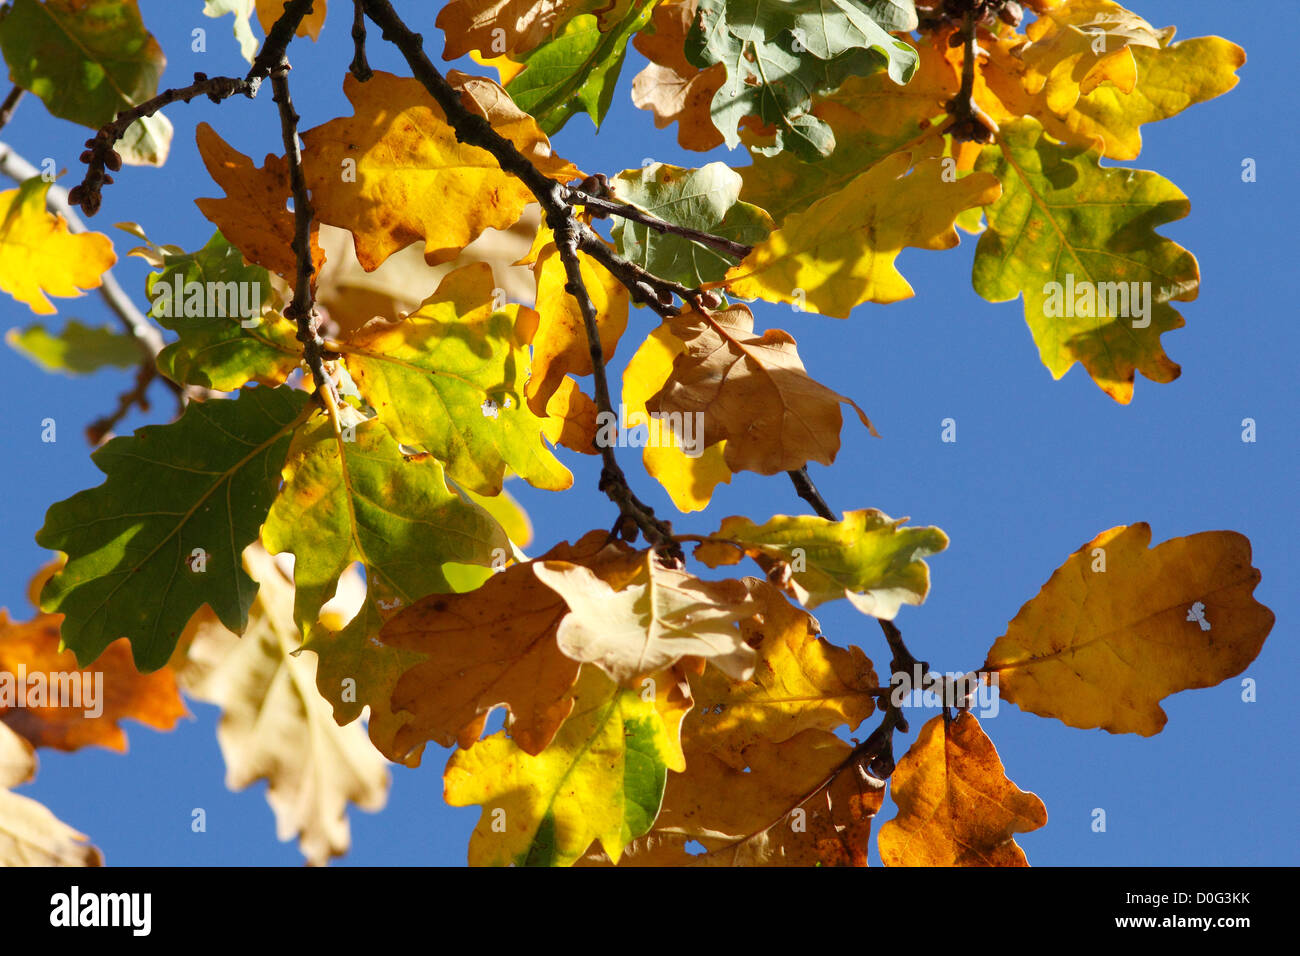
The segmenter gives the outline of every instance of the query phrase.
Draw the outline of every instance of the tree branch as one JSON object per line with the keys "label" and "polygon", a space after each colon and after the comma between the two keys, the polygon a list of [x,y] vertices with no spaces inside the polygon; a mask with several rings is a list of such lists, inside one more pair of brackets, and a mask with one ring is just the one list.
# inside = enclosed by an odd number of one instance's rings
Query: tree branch
{"label": "tree branch", "polygon": [[589,189],[580,187],[569,189],[571,199],[599,215],[613,215],[643,225],[660,233],[676,235],[708,247],[731,258],[739,260],[745,258],[754,247],[736,241],[665,221],[632,205],[612,200],[596,194]]}
{"label": "tree branch", "polygon": [[273,67],[283,61],[286,48],[293,38],[302,19],[311,12],[314,0],[290,0],[268,34],[247,75],[243,78],[219,76],[210,78],[200,72],[194,73],[194,81],[190,86],[168,89],[129,109],[122,111],[85,143],[86,149],[79,159],[88,165],[83,181],[69,192],[69,202],[82,208],[87,216],[94,216],[101,207],[101,187],[114,181],[106,170],[117,172],[123,163],[114,146],[125,134],[130,125],[139,119],[151,116],[164,107],[179,100],[188,103],[197,96],[206,95],[214,104],[239,93],[251,99],[255,97],[263,79],[269,76]]}
{"label": "tree branch", "polygon": [[257,84],[242,79],[222,76],[209,78],[204,73],[195,73],[193,83],[185,87],[169,89],[136,106],[118,113],[113,121],[100,128],[96,134],[84,143],[87,148],[79,158],[88,166],[82,182],[69,191],[69,203],[80,206],[89,217],[98,213],[102,201],[101,190],[103,185],[112,184],[113,178],[106,170],[118,171],[123,163],[114,147],[135,120],[150,116],[166,105],[180,100],[187,103],[197,96],[206,95],[215,103],[238,93],[251,97],[256,94]]}
{"label": "tree branch", "polygon": [[353,0],[354,10],[354,16],[351,34],[354,45],[354,57],[349,66],[349,70],[358,81],[365,82],[373,77],[373,72],[368,63],[365,47],[366,35],[364,12],[362,0]]}
{"label": "tree branch", "polygon": [[[360,0],[368,17],[381,29],[383,38],[396,46],[405,58],[413,74],[439,105],[458,140],[488,150],[503,171],[518,178],[540,203],[566,271],[566,289],[574,298],[582,314],[592,362],[597,406],[601,413],[613,415],[597,324],[596,310],[582,279],[578,257],[579,246],[604,264],[623,262],[592,231],[575,218],[568,188],[542,173],[514,144],[495,130],[487,119],[466,107],[458,91],[452,87],[424,52],[422,37],[409,29],[387,0]],[[599,488],[620,508],[620,522],[616,529],[633,539],[638,528],[652,547],[675,559],[681,559],[680,546],[673,537],[670,524],[655,517],[653,509],[639,500],[631,489],[611,447],[599,447],[604,466]],[[644,297],[638,287],[628,286],[634,294]]]}
{"label": "tree branch", "polygon": [[22,87],[15,85],[8,94],[0,105],[0,130],[10,121],[15,110],[25,91]]}
{"label": "tree branch", "polygon": [[288,81],[289,63],[282,52],[280,61],[270,73],[273,91],[273,101],[277,104],[294,208],[295,232],[292,247],[298,264],[293,297],[283,315],[297,324],[297,338],[303,345],[304,360],[311,372],[318,396],[332,416],[339,402],[332,378],[325,368],[324,343],[319,334],[311,279],[315,271],[311,249],[311,230],[314,214],[306,184],[297,127],[300,118],[293,108]]}

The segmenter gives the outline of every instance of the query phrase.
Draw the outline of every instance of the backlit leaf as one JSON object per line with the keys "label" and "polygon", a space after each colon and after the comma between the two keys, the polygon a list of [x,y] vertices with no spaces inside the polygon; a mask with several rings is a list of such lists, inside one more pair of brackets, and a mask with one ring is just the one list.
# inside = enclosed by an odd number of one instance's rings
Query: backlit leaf
{"label": "backlit leaf", "polygon": [[1274,621],[1274,613],[1251,596],[1261,573],[1251,566],[1250,541],[1236,532],[1218,531],[1171,539],[1150,550],[1151,528],[1142,523],[1110,529],[1076,551],[1010,623],[1006,634],[994,642],[983,670],[997,673],[1000,696],[1035,714],[1059,718],[1070,726],[1152,735],[1162,730],[1168,717],[1159,705],[1161,698],[1187,689],[1213,686],[1241,672],[1257,657]]}
{"label": "backlit leaf", "polygon": [[243,549],[255,539],[278,488],[292,427],[309,397],[288,387],[245,390],[236,399],[190,403],[180,419],[170,424],[145,426],[134,435],[115,438],[94,452],[91,459],[107,476],[105,483],[50,506],[36,543],[68,554],[68,564],[47,583],[41,594],[41,609],[65,614],[61,637],[83,665],[92,662],[119,637],[129,637],[136,667],[147,672],[165,665],[189,618],[206,603],[228,629],[242,633],[257,586],[239,566]]}

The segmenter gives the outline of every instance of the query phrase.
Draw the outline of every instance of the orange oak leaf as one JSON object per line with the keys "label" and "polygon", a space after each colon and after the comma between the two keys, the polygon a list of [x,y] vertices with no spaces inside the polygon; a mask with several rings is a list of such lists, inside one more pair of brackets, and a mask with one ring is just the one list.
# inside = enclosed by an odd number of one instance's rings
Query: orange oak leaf
{"label": "orange oak leaf", "polygon": [[186,711],[170,667],[142,675],[135,669],[128,640],[123,638],[109,645],[90,667],[79,668],[73,651],[59,651],[61,614],[40,614],[26,622],[12,622],[5,611],[0,610],[0,721],[36,746],[72,751],[88,746],[101,746],[124,753],[128,742],[119,721],[130,718],[159,730],[171,730]]}
{"label": "orange oak leaf", "polygon": [[878,839],[882,859],[886,866],[1028,866],[1023,850],[1014,842],[1014,834],[1035,830],[1047,824],[1046,808],[1036,795],[1021,790],[1007,778],[995,748],[973,715],[966,711],[949,723],[942,714],[928,721],[905,756],[898,763],[891,781],[891,792],[900,812],[882,827]]}
{"label": "orange oak leaf", "polygon": [[[472,592],[429,595],[387,621],[378,638],[389,646],[431,655],[411,668],[398,680],[392,698],[393,711],[410,711],[414,717],[397,731],[395,750],[406,753],[427,740],[468,748],[476,742],[490,711],[501,705],[511,711],[510,732],[519,748],[536,756],[546,747],[574,706],[569,691],[578,677],[579,663],[561,654],[556,643],[556,629],[569,610],[562,597],[535,577],[532,561],[510,566]],[[561,543],[537,560],[557,560],[583,564],[613,586],[620,586],[639,573],[642,554],[620,544],[606,545],[607,532],[593,530],[573,545]]]}
{"label": "orange oak leaf", "polygon": [[[292,282],[296,276],[297,264],[292,246],[295,230],[294,216],[286,207],[290,194],[287,164],[283,157],[268,155],[262,167],[254,167],[252,160],[229,145],[206,123],[199,123],[196,132],[198,149],[209,173],[227,195],[222,198],[199,198],[195,201],[202,214],[219,228],[223,236],[242,253],[247,261],[262,266]],[[318,228],[313,227],[311,234],[312,256],[317,276],[325,258],[318,237]]]}

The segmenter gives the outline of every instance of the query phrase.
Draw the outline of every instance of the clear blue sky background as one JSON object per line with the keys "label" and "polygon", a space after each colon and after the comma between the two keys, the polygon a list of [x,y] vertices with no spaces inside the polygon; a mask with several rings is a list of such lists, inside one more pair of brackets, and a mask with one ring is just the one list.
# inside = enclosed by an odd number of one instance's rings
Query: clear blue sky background
{"label": "clear blue sky background", "polygon": [[[862,305],[848,322],[757,304],[757,325],[790,330],[812,375],[863,405],[884,437],[877,441],[848,421],[836,466],[812,469],[823,494],[836,509],[870,507],[946,529],[951,548],[931,559],[933,589],[924,607],[903,609],[898,621],[914,652],[944,672],[977,667],[993,639],[1069,553],[1107,527],[1148,520],[1156,542],[1205,530],[1234,529],[1250,537],[1263,579],[1255,593],[1279,618],[1263,652],[1245,673],[1258,681],[1258,702],[1242,703],[1239,679],[1167,699],[1168,727],[1152,739],[1076,730],[1007,705],[985,724],[1013,780],[1046,801],[1049,824],[1019,839],[1035,864],[1289,864],[1297,862],[1294,676],[1300,669],[1295,639],[1297,410],[1294,359],[1300,347],[1293,290],[1297,193],[1294,54],[1289,0],[1229,6],[1208,0],[1132,0],[1130,6],[1157,26],[1177,24],[1180,38],[1217,33],[1243,45],[1249,57],[1236,90],[1145,130],[1140,166],[1167,175],[1192,199],[1191,216],[1161,230],[1197,255],[1204,277],[1199,300],[1180,306],[1187,324],[1162,340],[1184,375],[1168,386],[1139,379],[1133,404],[1122,408],[1103,395],[1078,366],[1057,383],[1040,363],[1018,303],[987,304],[971,290],[972,238],[951,252],[904,251],[899,263],[918,295],[891,307]],[[192,704],[195,717],[167,735],[129,724],[130,752],[42,753],[38,779],[22,790],[92,837],[112,864],[298,864],[297,845],[277,842],[263,783],[235,795],[226,790],[212,707]],[[0,354],[8,411],[0,420],[3,448],[0,601],[21,619],[31,612],[23,591],[32,572],[50,557],[32,541],[49,504],[102,481],[79,431],[129,386],[130,372],[73,380],[47,375],[6,348]],[[112,222],[138,220],[154,239],[196,249],[213,231],[191,199],[219,193],[205,175],[194,145],[194,126],[203,119],[255,160],[282,149],[269,89],[258,100],[170,107],[177,138],[165,169],[124,168],[93,224],[129,249]],[[344,864],[461,864],[479,808],[449,809],[440,799],[444,754],[431,746],[418,770],[395,768],[390,804],[381,814],[352,813],[353,847]],[[745,153],[687,154],[629,102],[630,81],[643,62],[633,51],[601,134],[579,115],[554,139],[557,150],[591,172],[637,167],[645,156],[692,167],[717,159],[744,165]],[[142,0],[142,13],[170,57],[163,85],[183,85],[194,71],[243,74],[227,19],[204,19],[199,0]],[[294,97],[305,128],[351,112],[340,87],[349,60],[351,4],[333,0],[321,43],[294,42]],[[613,519],[590,460],[567,455],[577,487],[558,496],[512,485],[533,516],[536,551]],[[85,130],[49,117],[31,97],[0,136],[36,163],[49,154],[75,183]],[[704,533],[727,514],[805,513],[785,478],[741,475],[718,491],[708,517],[681,518],[677,529]],[[888,658],[876,625],[840,602],[817,611],[826,633],[839,643],[858,643],[877,662]],[[98,297],[58,301],[60,317],[112,323]],[[665,512],[672,505],[630,452],[623,457],[640,493]],[[398,7],[439,51],[431,3],[401,2]],[[409,73],[372,30],[371,63],[380,69]],[[123,258],[118,278],[143,301],[144,264]],[[635,315],[615,369],[654,323],[642,310]],[[0,306],[4,327],[28,324],[33,314],[6,297]],[[195,26],[208,29],[208,53],[192,54],[188,35]],[[58,420],[59,442],[40,442],[40,420]],[[940,421],[957,420],[958,442],[940,443]],[[192,808],[207,809],[208,832],[191,833]],[[1258,443],[1240,441],[1245,416],[1258,422]],[[1258,161],[1258,182],[1240,181],[1244,157]],[[1107,811],[1107,833],[1091,831],[1093,808]],[[167,415],[172,403],[157,387],[158,409]]]}

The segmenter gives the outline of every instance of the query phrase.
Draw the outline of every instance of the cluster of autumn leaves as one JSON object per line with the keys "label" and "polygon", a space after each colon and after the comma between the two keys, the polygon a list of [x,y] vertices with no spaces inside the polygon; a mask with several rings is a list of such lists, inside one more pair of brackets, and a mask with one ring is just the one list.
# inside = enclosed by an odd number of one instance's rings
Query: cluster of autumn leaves
{"label": "cluster of autumn leaves", "polygon": [[[456,747],[444,775],[448,802],[484,807],[469,848],[471,863],[862,864],[886,787],[869,754],[842,739],[882,706],[890,685],[860,649],[830,644],[809,611],[839,597],[884,620],[928,593],[926,557],[946,547],[944,534],[861,509],[842,517],[726,518],[692,554],[710,569],[752,559],[765,576],[708,581],[596,530],[529,560],[527,520],[502,489],[508,475],[557,492],[573,482],[555,449],[595,454],[598,409],[577,380],[594,373],[585,328],[552,233],[528,211],[535,197],[484,149],[460,139],[419,81],[379,72],[343,83],[354,112],[303,132],[303,169],[312,200],[314,285],[343,405],[325,416],[296,384],[302,349],[283,311],[297,267],[287,161],[272,154],[259,166],[200,124],[198,151],[223,196],[196,200],[218,232],[197,252],[158,243],[128,224],[153,272],[145,292],[176,281],[256,284],[269,307],[251,328],[234,315],[152,315],[176,336],[156,360],[175,384],[230,392],[94,452],[106,482],[51,507],[37,542],[68,557],[39,593],[43,615],[0,634],[0,652],[54,665],[106,670],[123,690],[115,715],[169,728],[183,710],[176,689],[223,706],[220,740],[234,788],[265,776],[280,832],[316,863],[347,849],[346,807],[383,805],[388,761],[416,765],[427,742]],[[630,3],[451,0],[438,15],[450,58],[468,52],[499,70],[502,84],[450,70],[451,87],[543,174],[562,184],[585,177],[547,138],[580,109],[600,122],[629,42],[652,62],[632,82],[633,99],[691,150],[745,142],[752,167],[647,165],[609,178],[611,196],[673,225],[717,235],[749,249],[739,256],[628,220],[615,223],[607,245],[655,278],[716,294],[670,314],[635,347],[621,382],[626,411],[701,416],[705,451],[693,456],[666,430],[642,450],[646,468],[684,513],[705,509],[716,487],[742,469],[770,475],[836,459],[846,403],[874,431],[860,407],[809,376],[787,331],[756,331],[747,298],[838,316],[913,294],[894,262],[903,248],[952,248],[961,229],[980,233],[973,284],[995,302],[1019,296],[1044,362],[1057,378],[1078,361],[1110,396],[1128,402],[1136,372],[1166,382],[1179,372],[1159,344],[1197,288],[1196,260],[1153,229],[1187,213],[1186,199],[1161,176],[1100,165],[1137,156],[1141,127],[1232,87],[1242,51],[1217,37],[1180,42],[1108,0],[1042,0],[1024,33],[1005,22],[980,30],[973,98],[990,143],[959,142],[945,127],[966,56],[952,23],[912,34],[913,23],[856,20],[863,5],[835,0],[837,32],[788,44],[801,23],[755,24],[725,0]],[[1239,674],[1258,653],[1273,616],[1250,596],[1258,579],[1244,537],[1219,531],[1149,546],[1149,528],[1137,525],[1107,532],[1072,556],[991,648],[982,668],[1009,701],[1072,726],[1151,734],[1163,727],[1162,697]],[[887,864],[1023,864],[1014,836],[1045,823],[1043,803],[1010,783],[976,717],[965,710],[928,721],[890,779],[899,814],[878,834]],[[74,234],[44,207],[48,184],[35,179],[0,197],[0,288],[45,314],[50,299],[97,286],[116,258],[107,236]],[[1156,283],[1154,321],[1137,330],[1122,316],[1046,318],[1041,287],[1064,276]],[[8,708],[15,783],[29,775],[31,746],[119,742],[115,724],[52,736],[64,713]],[[629,290],[588,252],[577,253],[606,361],[629,329]],[[94,853],[48,820],[44,841],[0,832],[0,858],[90,861]],[[819,76],[807,101],[726,93],[755,83],[748,62]],[[232,12],[246,57],[251,13],[270,23],[261,0],[209,0],[206,13]],[[474,259],[484,241],[511,231],[523,240],[512,268]],[[35,0],[19,0],[27,20],[0,22],[0,39],[16,81],[24,81],[4,37],[35,27]],[[47,0],[43,11],[75,33],[71,0]],[[507,728],[480,740],[490,714],[506,707]],[[1199,600],[1213,634],[1186,615]],[[126,645],[144,676],[127,677]]]}

